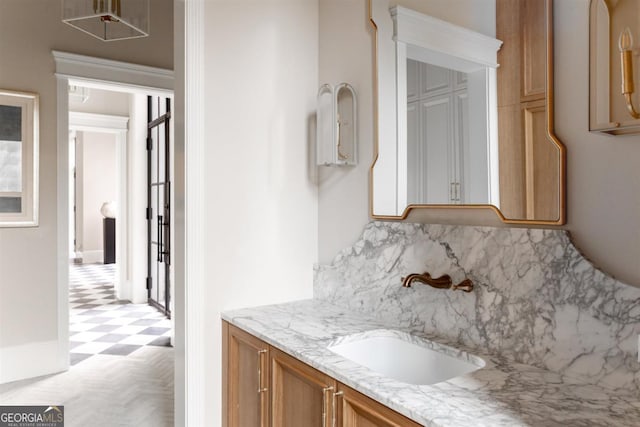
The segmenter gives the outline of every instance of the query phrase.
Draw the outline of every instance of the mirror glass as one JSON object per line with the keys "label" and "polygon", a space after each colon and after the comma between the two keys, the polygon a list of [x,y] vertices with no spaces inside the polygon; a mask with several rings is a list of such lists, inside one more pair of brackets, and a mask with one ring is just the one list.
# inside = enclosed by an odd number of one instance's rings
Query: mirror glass
{"label": "mirror glass", "polygon": [[390,4],[388,0],[371,0],[370,13],[376,39],[377,155],[371,170],[372,185],[371,204],[373,216],[379,218],[405,217],[413,208],[479,206],[494,209],[502,220],[508,222],[534,222],[560,224],[564,222],[563,184],[564,180],[564,148],[551,132],[552,118],[548,103],[548,53],[547,7],[551,8],[551,1],[529,0],[520,1],[496,0],[496,39],[427,15],[421,11]]}

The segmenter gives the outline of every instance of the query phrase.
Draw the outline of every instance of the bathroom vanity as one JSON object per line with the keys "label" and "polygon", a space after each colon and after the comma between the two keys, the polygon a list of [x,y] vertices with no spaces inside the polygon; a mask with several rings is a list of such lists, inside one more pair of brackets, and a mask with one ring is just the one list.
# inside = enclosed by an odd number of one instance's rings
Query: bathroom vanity
{"label": "bathroom vanity", "polygon": [[[418,426],[530,426],[567,425],[590,426],[598,425],[637,426],[640,419],[637,394],[579,382],[574,378],[531,366],[513,362],[497,355],[475,354],[485,361],[485,366],[470,373],[434,384],[420,385],[401,382],[375,372],[331,351],[328,347],[355,336],[377,336],[388,333],[423,338],[395,329],[391,331],[379,321],[350,313],[346,310],[318,300],[307,300],[291,303],[232,311],[223,314],[224,362],[226,400],[223,404],[226,412],[225,426]],[[450,357],[464,358],[469,356],[457,343],[458,354],[449,352]]]}
{"label": "bathroom vanity", "polygon": [[[434,225],[388,222],[370,222],[357,242],[340,252],[330,264],[315,267],[314,299],[224,312],[225,425],[307,425],[330,426],[336,416],[336,425],[399,426],[416,424],[432,426],[640,426],[640,365],[637,361],[638,317],[640,290],[623,284],[596,269],[577,251],[563,230],[522,229]],[[434,382],[402,378],[380,366],[366,366],[336,349],[346,343],[384,335],[431,349],[477,367],[468,372],[439,379]],[[437,289],[415,283],[410,289],[401,286],[407,274],[430,271],[436,276],[449,274],[456,284],[469,277],[475,284],[472,293]],[[390,359],[390,366],[401,364],[405,351],[400,345]],[[290,417],[309,417],[309,424],[285,421]]]}

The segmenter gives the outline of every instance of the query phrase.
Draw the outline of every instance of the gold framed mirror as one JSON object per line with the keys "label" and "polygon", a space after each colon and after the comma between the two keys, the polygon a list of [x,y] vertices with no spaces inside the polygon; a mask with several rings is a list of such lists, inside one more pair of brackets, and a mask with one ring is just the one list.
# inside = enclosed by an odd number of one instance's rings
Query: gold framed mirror
{"label": "gold framed mirror", "polygon": [[409,2],[415,7],[423,7],[420,3],[397,0],[369,0],[369,20],[373,30],[374,54],[374,158],[370,171],[370,217],[381,220],[403,220],[414,210],[433,209],[492,210],[503,223],[537,225],[563,225],[566,221],[566,149],[554,134],[553,95],[553,0],[496,0],[496,40],[463,27],[456,26],[428,15],[428,4],[423,11],[401,7]]}

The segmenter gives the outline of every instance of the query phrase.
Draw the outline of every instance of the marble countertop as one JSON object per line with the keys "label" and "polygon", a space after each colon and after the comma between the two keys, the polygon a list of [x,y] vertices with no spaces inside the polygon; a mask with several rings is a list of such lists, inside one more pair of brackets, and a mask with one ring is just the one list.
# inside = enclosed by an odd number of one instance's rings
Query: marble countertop
{"label": "marble countertop", "polygon": [[[485,359],[486,366],[471,373],[432,385],[415,385],[403,383],[380,375],[326,349],[346,336],[390,328],[375,319],[367,318],[320,300],[306,300],[283,304],[234,310],[223,313],[223,319],[387,406],[425,426],[589,426],[640,426],[640,396],[627,390],[616,390],[584,383],[577,379],[535,367],[511,362],[499,356],[456,347]],[[452,344],[433,336],[420,336],[444,345]]]}

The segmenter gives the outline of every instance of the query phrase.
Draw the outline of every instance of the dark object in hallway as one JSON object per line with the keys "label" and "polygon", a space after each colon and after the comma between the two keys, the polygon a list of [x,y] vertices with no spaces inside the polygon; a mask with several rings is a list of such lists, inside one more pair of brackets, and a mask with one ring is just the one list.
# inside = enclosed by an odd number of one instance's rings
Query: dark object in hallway
{"label": "dark object in hallway", "polygon": [[104,252],[103,257],[103,264],[111,264],[116,262],[116,239],[115,235],[116,229],[116,218],[103,218],[103,248]]}

